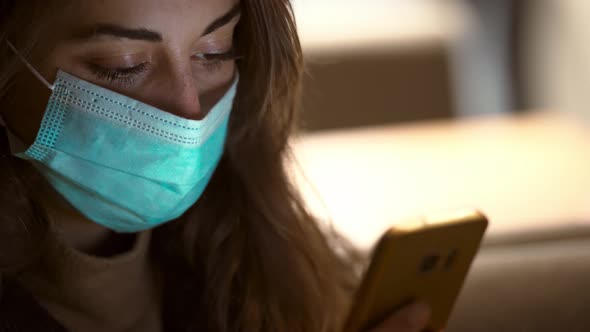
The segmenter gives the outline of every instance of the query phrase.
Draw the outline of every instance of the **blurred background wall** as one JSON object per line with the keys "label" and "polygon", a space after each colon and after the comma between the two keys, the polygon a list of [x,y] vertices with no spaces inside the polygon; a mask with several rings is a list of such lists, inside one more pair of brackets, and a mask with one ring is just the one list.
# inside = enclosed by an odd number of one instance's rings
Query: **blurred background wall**
{"label": "blurred background wall", "polygon": [[586,88],[590,73],[590,45],[586,25],[590,16],[590,2],[581,0],[371,0],[364,1],[344,0],[294,0],[295,8],[308,68],[305,85],[303,127],[308,130],[330,129],[455,117],[465,117],[499,113],[511,113],[545,109],[581,115],[587,113]]}
{"label": "blurred background wall", "polygon": [[527,52],[522,60],[524,77],[526,77],[525,92],[532,107],[546,107],[571,115],[590,124],[590,2],[583,0],[530,0],[527,6],[528,14],[523,25],[523,47]]}

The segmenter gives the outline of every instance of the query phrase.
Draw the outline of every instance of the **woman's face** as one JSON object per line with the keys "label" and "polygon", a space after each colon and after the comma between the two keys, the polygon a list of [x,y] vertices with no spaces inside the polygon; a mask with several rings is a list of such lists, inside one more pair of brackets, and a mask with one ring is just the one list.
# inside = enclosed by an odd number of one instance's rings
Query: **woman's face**
{"label": "woman's face", "polygon": [[[31,56],[32,64],[49,82],[53,82],[59,69],[101,86],[131,97],[170,113],[189,119],[201,119],[224,94],[233,81],[235,69],[232,53],[234,29],[239,20],[239,0],[85,0],[72,2],[60,11],[50,29],[46,29],[40,37],[41,43]],[[13,132],[28,144],[33,142],[39,127],[51,91],[31,74],[24,70],[22,75],[18,77],[8,105],[1,105],[4,118]]]}

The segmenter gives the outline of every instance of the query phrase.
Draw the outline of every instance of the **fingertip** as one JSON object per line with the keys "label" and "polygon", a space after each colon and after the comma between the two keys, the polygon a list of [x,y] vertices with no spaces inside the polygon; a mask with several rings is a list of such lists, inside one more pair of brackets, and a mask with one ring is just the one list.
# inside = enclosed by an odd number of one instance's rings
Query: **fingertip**
{"label": "fingertip", "polygon": [[408,309],[408,317],[412,326],[419,326],[421,327],[426,325],[430,319],[431,314],[431,310],[430,306],[426,303],[422,302],[418,302],[411,305]]}

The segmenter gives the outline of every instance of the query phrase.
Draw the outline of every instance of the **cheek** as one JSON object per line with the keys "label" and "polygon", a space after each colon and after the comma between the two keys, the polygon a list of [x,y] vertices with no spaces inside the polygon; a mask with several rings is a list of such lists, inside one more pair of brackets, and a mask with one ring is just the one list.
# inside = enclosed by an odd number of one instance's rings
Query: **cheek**
{"label": "cheek", "polygon": [[25,144],[32,144],[35,139],[41,123],[51,92],[50,90],[41,83],[32,74],[24,73],[16,81],[14,86],[7,92],[8,98],[0,106],[3,111],[2,114],[8,126],[15,135],[22,139]]}
{"label": "cheek", "polygon": [[216,89],[225,85],[233,79],[236,69],[236,65],[235,61],[228,61],[219,66],[212,69],[208,69],[201,64],[194,62],[192,64],[192,77],[202,92]]}
{"label": "cheek", "polygon": [[224,65],[217,74],[216,80],[199,85],[201,107],[207,112],[211,110],[215,105],[224,95],[231,86],[234,80],[236,72],[236,67],[235,62],[231,62]]}

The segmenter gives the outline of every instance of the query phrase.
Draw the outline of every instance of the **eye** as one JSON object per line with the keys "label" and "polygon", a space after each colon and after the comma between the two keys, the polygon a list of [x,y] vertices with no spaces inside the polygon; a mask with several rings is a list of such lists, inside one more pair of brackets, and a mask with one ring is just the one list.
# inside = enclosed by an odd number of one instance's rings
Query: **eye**
{"label": "eye", "polygon": [[220,70],[225,63],[236,60],[240,59],[241,57],[237,55],[233,48],[227,52],[221,53],[201,53],[193,55],[193,59],[200,65],[209,72],[214,72]]}
{"label": "eye", "polygon": [[132,85],[139,75],[145,72],[148,68],[149,63],[147,61],[133,67],[117,68],[107,68],[94,64],[89,65],[90,69],[95,76],[100,79],[109,83],[118,83],[122,85]]}

